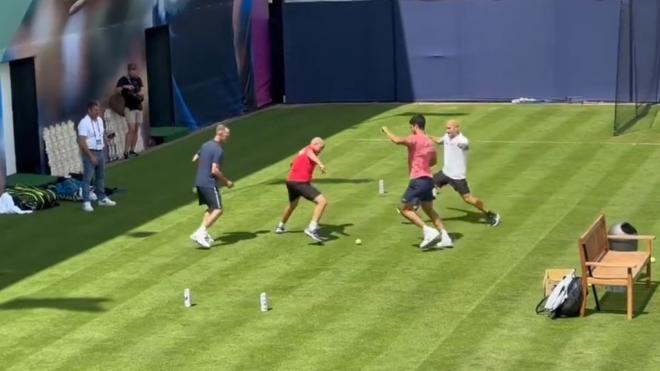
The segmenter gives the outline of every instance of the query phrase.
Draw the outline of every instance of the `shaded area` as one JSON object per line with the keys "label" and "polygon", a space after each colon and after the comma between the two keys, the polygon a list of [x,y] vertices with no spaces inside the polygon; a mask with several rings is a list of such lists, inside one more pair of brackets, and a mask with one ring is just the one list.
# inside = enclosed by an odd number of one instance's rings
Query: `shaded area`
{"label": "shaded area", "polygon": [[[626,315],[626,302],[627,298],[625,292],[618,292],[606,291],[604,287],[597,286],[601,310],[596,311],[591,289],[590,290],[590,298],[588,299],[587,306],[586,316],[600,313],[598,312],[618,314]],[[633,318],[642,315],[649,314],[645,310],[660,284],[652,281],[650,287],[646,287],[645,283],[641,282],[635,283],[633,291]],[[646,279],[643,274],[640,280]]]}
{"label": "shaded area", "polygon": [[479,211],[475,211],[456,208],[448,207],[447,210],[459,211],[464,213],[464,215],[449,217],[443,217],[441,214],[441,219],[444,221],[461,221],[469,223],[482,224],[488,224],[484,214]]}
{"label": "shaded area", "polygon": [[266,234],[271,231],[265,230],[258,230],[260,231],[251,232],[247,231],[229,232],[224,233],[220,236],[215,238],[215,243],[211,246],[217,246],[228,245],[247,240],[250,240],[256,238],[261,234]]}
{"label": "shaded area", "polygon": [[143,231],[135,231],[137,232],[132,232],[125,235],[136,238],[144,238],[149,237],[153,235],[157,234],[157,232]]}
{"label": "shaded area", "polygon": [[[116,208],[97,208],[94,213],[85,213],[80,210],[80,205],[68,203],[58,208],[39,212],[23,218],[0,218],[0,271],[10,271],[15,273],[0,275],[0,290],[31,275],[74,256],[115,237],[126,233],[149,221],[196,200],[196,196],[190,192],[194,179],[195,168],[190,160],[203,143],[211,139],[212,127],[183,140],[108,169],[106,184],[132,190],[122,196]],[[395,106],[340,106],[334,105],[303,108],[275,108],[233,123],[231,140],[225,147],[224,171],[227,176],[236,181],[285,158],[289,158],[316,136],[328,137],[390,109]],[[187,235],[181,237],[181,243],[186,244],[189,240]],[[286,140],[273,140],[281,137],[286,132]]]}
{"label": "shaded area", "polygon": [[42,309],[51,309],[72,311],[81,312],[102,312],[107,310],[101,304],[112,301],[107,298],[96,298],[74,297],[72,298],[17,298],[0,304],[0,310],[19,310]]}
{"label": "shaded area", "polygon": [[[323,223],[319,225],[319,235],[324,239],[323,243],[337,240],[342,237],[350,237],[351,235],[346,230],[354,225],[353,223],[347,223],[335,225],[333,224],[323,224]],[[305,232],[302,230],[296,230],[292,231],[288,231],[286,234],[292,233],[293,234],[301,234]],[[310,245],[324,245],[322,243],[312,242],[310,239]]]}

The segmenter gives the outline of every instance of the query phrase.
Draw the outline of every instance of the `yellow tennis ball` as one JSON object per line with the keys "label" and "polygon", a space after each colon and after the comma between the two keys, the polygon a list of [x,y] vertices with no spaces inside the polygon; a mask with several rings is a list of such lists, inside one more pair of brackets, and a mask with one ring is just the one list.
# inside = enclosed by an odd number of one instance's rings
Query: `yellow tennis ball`
{"label": "yellow tennis ball", "polygon": [[361,245],[362,244],[362,240],[358,238],[358,239],[355,240],[355,244],[357,245]]}
{"label": "yellow tennis ball", "polygon": [[655,257],[651,257],[650,260],[652,263],[655,263],[656,259]]}

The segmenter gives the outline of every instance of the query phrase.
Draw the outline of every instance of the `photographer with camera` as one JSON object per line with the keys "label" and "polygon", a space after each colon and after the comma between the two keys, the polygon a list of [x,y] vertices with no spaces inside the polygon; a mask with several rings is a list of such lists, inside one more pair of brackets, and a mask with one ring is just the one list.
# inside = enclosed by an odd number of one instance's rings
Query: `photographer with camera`
{"label": "photographer with camera", "polygon": [[137,156],[135,149],[140,131],[140,126],[143,122],[143,108],[142,103],[144,99],[143,85],[142,81],[137,72],[137,66],[134,62],[127,65],[127,75],[120,78],[116,85],[117,92],[121,93],[124,99],[125,106],[124,111],[124,116],[128,125],[128,129],[125,140],[124,157],[126,159],[130,156]]}

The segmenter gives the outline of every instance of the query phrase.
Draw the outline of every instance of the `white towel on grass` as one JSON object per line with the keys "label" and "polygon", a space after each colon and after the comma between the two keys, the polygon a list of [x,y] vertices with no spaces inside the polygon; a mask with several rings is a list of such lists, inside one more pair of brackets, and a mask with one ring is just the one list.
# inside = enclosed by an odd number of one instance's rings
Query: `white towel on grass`
{"label": "white towel on grass", "polygon": [[10,194],[6,192],[0,196],[0,214],[28,214],[32,213],[32,210],[23,210],[16,206]]}

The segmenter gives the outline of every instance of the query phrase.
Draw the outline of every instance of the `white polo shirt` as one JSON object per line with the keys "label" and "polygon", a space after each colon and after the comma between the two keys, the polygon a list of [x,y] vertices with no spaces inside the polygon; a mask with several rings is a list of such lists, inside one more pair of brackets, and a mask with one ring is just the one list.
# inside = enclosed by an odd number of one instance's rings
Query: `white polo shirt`
{"label": "white polo shirt", "polygon": [[466,178],[467,157],[469,146],[469,141],[461,132],[453,138],[450,138],[448,134],[445,134],[442,139],[444,150],[444,163],[442,172],[450,178],[459,180]]}
{"label": "white polo shirt", "polygon": [[78,136],[82,136],[86,137],[86,141],[87,145],[90,150],[103,150],[104,146],[104,126],[102,118],[98,117],[96,120],[92,120],[90,116],[86,115],[80,122],[78,126]]}

